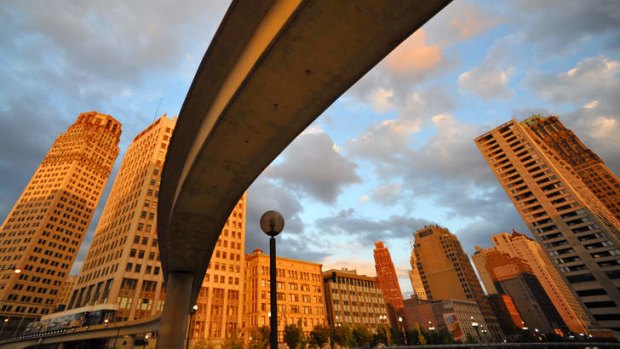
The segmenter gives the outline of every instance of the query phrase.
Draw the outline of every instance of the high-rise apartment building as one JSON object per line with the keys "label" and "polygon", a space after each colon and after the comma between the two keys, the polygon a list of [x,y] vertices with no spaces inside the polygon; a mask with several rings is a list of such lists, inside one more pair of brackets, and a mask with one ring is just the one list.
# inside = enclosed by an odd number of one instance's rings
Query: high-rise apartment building
{"label": "high-rise apartment building", "polygon": [[479,306],[488,326],[491,337],[498,340],[504,337],[499,324],[483,291],[467,255],[463,250],[461,245],[457,238],[446,229],[435,225],[430,225],[416,231],[414,235],[414,251],[417,261],[417,265],[428,300],[438,301],[440,300],[457,299],[475,301]]}
{"label": "high-rise apartment building", "polygon": [[155,315],[161,311],[165,299],[156,228],[156,218],[160,179],[166,153],[176,121],[165,116],[159,118],[134,138],[127,150],[96,229],[88,253],[69,300],[68,308],[72,309],[90,305],[109,305],[113,308],[118,308],[113,321],[122,321],[133,320]]}
{"label": "high-rise apartment building", "polygon": [[573,132],[565,127],[556,116],[543,117],[541,116],[533,116],[523,122],[540,139],[550,147],[576,172],[578,176],[584,183],[610,211],[618,219],[620,219],[620,180],[617,175],[612,172],[600,158],[600,157],[585,145],[581,141]]}
{"label": "high-rise apartment building", "polygon": [[379,287],[382,291],[388,305],[392,307],[394,311],[399,311],[404,307],[403,298],[394,265],[392,261],[390,253],[387,247],[385,247],[382,241],[377,241],[375,244],[375,249],[373,250],[377,275],[377,282]]}
{"label": "high-rise apartment building", "polygon": [[476,144],[535,238],[593,320],[593,325],[620,331],[620,226],[620,222],[581,180],[572,166],[525,124],[512,120],[474,139]]}
{"label": "high-rise apartment building", "polygon": [[246,194],[244,194],[232,210],[218,239],[197,299],[197,312],[192,315],[190,326],[191,330],[190,339],[190,344],[202,340],[212,345],[219,346],[232,336],[240,338],[244,319],[243,307],[244,303],[245,277],[244,279],[246,263],[244,256],[246,229],[246,209],[247,205]]}
{"label": "high-rise apartment building", "polygon": [[[277,278],[278,335],[280,343],[283,339],[284,329],[287,324],[301,324],[302,329],[306,335],[317,325],[326,325],[327,321],[323,290],[323,278],[320,264],[286,258],[277,257],[276,262]],[[270,302],[270,278],[269,274],[270,262],[270,257],[259,249],[245,256],[246,262],[245,324],[247,338],[256,327],[269,326]]]}
{"label": "high-rise apartment building", "polygon": [[496,288],[500,294],[506,294],[510,296],[526,325],[534,331],[540,331],[543,333],[565,333],[566,329],[565,325],[557,311],[538,280],[533,274],[527,263],[522,259],[495,250],[487,253],[487,259],[486,268],[495,284]]}
{"label": "high-rise apartment building", "polygon": [[[4,323],[3,337],[14,335],[32,321],[54,310],[55,302],[73,264],[119,151],[118,145],[121,132],[121,124],[112,117],[92,111],[80,114],[76,122],[57,138],[5,220],[0,229],[0,317],[9,320]],[[15,269],[23,270],[20,274],[9,272]]]}
{"label": "high-rise apartment building", "polygon": [[376,278],[364,275],[358,275],[356,271],[347,269],[337,270],[332,269],[322,273],[324,284],[325,299],[327,310],[327,316],[330,327],[338,326],[345,324],[353,326],[358,325],[366,326],[370,329],[376,329],[381,322],[379,317],[386,317],[387,313],[386,302],[381,289],[377,286]]}
{"label": "high-rise apartment building", "polygon": [[558,312],[569,329],[576,333],[587,333],[589,324],[586,320],[588,317],[585,311],[577,300],[538,243],[526,236],[514,231],[511,235],[505,232],[493,236],[492,239],[498,251],[520,259],[527,263],[531,271],[536,277],[553,303]]}

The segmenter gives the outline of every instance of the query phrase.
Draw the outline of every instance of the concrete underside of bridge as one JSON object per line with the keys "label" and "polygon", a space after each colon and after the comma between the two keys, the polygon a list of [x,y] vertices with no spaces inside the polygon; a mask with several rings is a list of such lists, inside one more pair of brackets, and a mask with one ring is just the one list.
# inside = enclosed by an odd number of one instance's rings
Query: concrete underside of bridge
{"label": "concrete underside of bridge", "polygon": [[233,1],[202,61],[182,108],[167,156],[161,182],[158,213],[158,230],[162,260],[167,282],[167,296],[160,329],[159,349],[181,347],[187,324],[187,314],[200,289],[207,266],[220,233],[231,210],[247,188],[284,148],[344,92],[398,45],[452,0],[271,1]]}

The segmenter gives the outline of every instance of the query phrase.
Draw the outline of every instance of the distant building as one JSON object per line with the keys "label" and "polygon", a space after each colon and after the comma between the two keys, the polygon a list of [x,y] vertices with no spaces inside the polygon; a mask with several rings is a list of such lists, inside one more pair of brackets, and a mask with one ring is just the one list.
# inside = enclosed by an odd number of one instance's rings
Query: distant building
{"label": "distant building", "polygon": [[397,324],[398,312],[404,307],[402,294],[393,262],[392,261],[388,248],[384,246],[383,241],[377,241],[375,244],[375,249],[373,250],[377,275],[377,282],[379,287],[382,291],[388,306],[388,312],[390,319],[390,323],[394,326]]}
{"label": "distant building", "polygon": [[[578,174],[578,166],[573,166],[551,146],[537,135],[544,131],[536,125],[551,132],[556,123],[542,124],[537,116],[522,123],[512,120],[476,138],[475,142],[511,200],[534,236],[588,314],[594,327],[608,328],[620,333],[620,291],[617,286],[620,275],[620,222],[604,203],[599,198],[583,181]],[[610,187],[596,189],[616,192],[617,188]]]}
{"label": "distant building", "polygon": [[508,256],[510,255],[497,251],[493,251],[487,255],[487,260],[486,267],[494,282],[496,287],[500,294],[506,294],[511,297],[519,313],[526,326],[533,330],[537,330],[546,333],[564,333],[567,328],[549,298],[525,261],[519,258]]}
{"label": "distant building", "polygon": [[380,323],[380,316],[387,316],[386,302],[381,289],[377,286],[376,278],[364,275],[358,275],[355,270],[336,270],[333,269],[322,272],[328,323],[332,327],[344,324],[351,325],[362,325],[375,330]]}
{"label": "distant building", "polygon": [[463,250],[461,245],[457,238],[446,229],[435,225],[429,225],[415,232],[414,252],[417,260],[417,266],[424,286],[425,292],[429,300],[435,301],[452,299],[469,300],[478,304],[488,326],[489,335],[496,340],[502,339],[503,335],[499,324],[483,291],[467,255]]}
{"label": "distant building", "polygon": [[[68,277],[119,151],[118,146],[122,124],[109,115],[93,112],[80,113],[75,123],[57,138],[0,228],[0,317],[5,320],[1,337],[6,338],[20,333],[28,324],[53,311],[57,307],[55,303]],[[12,272],[17,269],[22,270],[19,274]]]}
{"label": "distant building", "polygon": [[497,250],[525,261],[542,286],[566,325],[573,333],[587,333],[589,324],[586,320],[588,316],[561,276],[552,264],[540,245],[528,237],[513,230],[513,234],[501,233],[494,236],[492,238]]}
{"label": "distant building", "polygon": [[66,309],[69,301],[71,293],[77,281],[78,275],[70,275],[64,283],[58,295],[55,302],[56,307],[55,312],[62,311]]}
{"label": "distant building", "polygon": [[472,256],[472,260],[479,275],[483,285],[488,295],[496,294],[498,293],[493,281],[486,268],[487,257],[488,253],[495,250],[495,248],[482,249],[480,246],[475,246],[475,252]]}
{"label": "distant building", "polygon": [[420,274],[418,267],[417,258],[415,254],[413,248],[410,259],[410,264],[412,268],[409,272],[409,275],[413,290],[416,298],[420,300],[428,300]]}
{"label": "distant building", "polygon": [[[327,325],[327,317],[323,289],[323,277],[320,264],[280,257],[276,258],[277,277],[278,334],[280,343],[283,339],[284,328],[288,324],[300,324],[306,335],[317,325]],[[245,256],[246,264],[245,291],[245,332],[249,335],[253,329],[263,326],[269,326],[270,303],[270,278],[269,274],[270,264],[270,256],[259,249]]]}
{"label": "distant building", "polygon": [[503,331],[506,336],[522,335],[522,327],[524,326],[524,322],[519,313],[511,297],[506,294],[499,294],[495,293],[487,296],[492,308],[498,319]]}

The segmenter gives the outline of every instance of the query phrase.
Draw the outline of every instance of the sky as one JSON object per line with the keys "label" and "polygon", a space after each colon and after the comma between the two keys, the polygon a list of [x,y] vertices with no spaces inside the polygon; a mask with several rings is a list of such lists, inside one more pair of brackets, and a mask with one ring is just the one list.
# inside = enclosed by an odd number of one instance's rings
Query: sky
{"label": "sky", "polygon": [[[268,252],[268,239],[257,226],[260,215],[271,208],[281,211],[287,224],[278,239],[278,255],[321,263],[324,268],[355,268],[361,274],[374,275],[373,242],[382,239],[390,250],[404,295],[412,293],[407,275],[414,231],[428,224],[440,224],[456,234],[470,255],[476,245],[491,246],[490,235],[514,229],[528,234],[528,230],[472,141],[475,137],[513,118],[521,120],[534,114],[555,115],[601,157],[615,173],[620,173],[620,2],[614,0],[454,1],[404,42],[346,92],[313,123],[264,171],[248,190],[246,253],[258,247]],[[9,0],[0,2],[0,218],[4,219],[56,138],[72,124],[79,113],[93,110],[113,116],[123,124],[119,157],[72,271],[79,272],[110,188],[130,140],[162,113],[177,115],[199,64],[229,4],[225,1],[185,0],[77,1]]]}

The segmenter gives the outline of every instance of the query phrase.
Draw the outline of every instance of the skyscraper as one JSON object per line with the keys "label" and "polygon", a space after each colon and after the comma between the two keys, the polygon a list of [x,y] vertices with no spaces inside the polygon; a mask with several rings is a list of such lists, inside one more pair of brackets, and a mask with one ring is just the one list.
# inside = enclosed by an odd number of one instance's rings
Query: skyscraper
{"label": "skyscraper", "polygon": [[417,258],[412,247],[412,251],[410,259],[410,264],[412,268],[409,272],[410,279],[415,296],[419,300],[429,300],[425,292],[421,277],[418,269]]}
{"label": "skyscraper", "polygon": [[588,317],[584,310],[558,272],[551,263],[538,243],[526,236],[514,231],[512,234],[502,233],[493,236],[492,239],[498,251],[523,260],[527,263],[531,271],[536,277],[553,303],[558,312],[569,329],[576,333],[586,333],[589,323],[585,321]]}
{"label": "skyscraper", "polygon": [[377,241],[375,244],[374,254],[376,273],[377,271],[377,282],[379,287],[382,291],[386,301],[393,309],[395,311],[401,310],[404,306],[403,298],[398,281],[398,280],[394,265],[391,258],[389,250],[384,245],[382,241]]}
{"label": "skyscraper", "polygon": [[420,274],[426,294],[429,300],[435,301],[452,299],[471,300],[477,303],[489,327],[490,335],[497,340],[504,338],[497,319],[482,289],[467,255],[463,250],[461,245],[457,238],[446,229],[435,225],[429,225],[415,232],[414,252],[417,260],[417,268]]}
{"label": "skyscraper", "polygon": [[162,310],[164,299],[163,283],[156,228],[156,217],[160,177],[167,149],[176,121],[163,115],[135,137],[127,150],[98,224],[86,258],[68,303],[69,310],[89,305],[109,305],[118,306],[114,321],[127,321],[155,315]]}
{"label": "skyscraper", "polygon": [[497,290],[491,277],[486,268],[487,259],[490,252],[497,250],[491,246],[491,248],[483,249],[479,246],[475,246],[475,251],[472,256],[472,260],[479,275],[483,285],[488,295],[497,294]]}
{"label": "skyscraper", "polygon": [[[52,311],[56,300],[69,273],[119,151],[118,145],[121,132],[121,124],[112,117],[92,111],[80,114],[76,122],[57,138],[9,214],[0,229],[0,317],[8,320],[2,333],[4,337],[13,335],[28,323]],[[12,273],[16,269],[22,270],[20,274]]]}
{"label": "skyscraper", "polygon": [[573,167],[526,125],[512,120],[474,139],[476,144],[535,238],[594,321],[595,325],[620,331],[620,292],[618,288],[620,277],[620,223],[609,210],[592,192],[577,175]]}
{"label": "skyscraper", "polygon": [[551,148],[576,172],[578,176],[584,183],[610,211],[617,219],[620,219],[620,180],[593,151],[583,144],[579,138],[570,130],[565,127],[556,116],[543,117],[541,116],[533,116],[522,122],[540,139]]}

